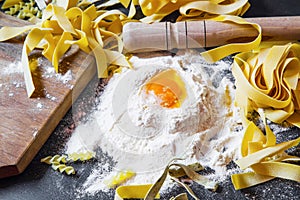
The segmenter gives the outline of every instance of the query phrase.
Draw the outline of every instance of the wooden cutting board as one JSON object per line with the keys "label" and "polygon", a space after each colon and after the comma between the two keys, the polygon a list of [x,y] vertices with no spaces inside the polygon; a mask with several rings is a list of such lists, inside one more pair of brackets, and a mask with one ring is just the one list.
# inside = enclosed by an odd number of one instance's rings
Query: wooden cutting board
{"label": "wooden cutting board", "polygon": [[[80,51],[63,60],[60,67],[63,71],[56,75],[50,63],[37,52],[33,57],[38,57],[39,67],[33,74],[36,90],[35,96],[32,99],[27,97],[21,65],[20,66],[22,47],[22,38],[12,40],[8,42],[0,42],[0,178],[16,175],[24,171],[24,170],[32,160],[47,139],[83,89],[96,73],[94,58]],[[0,26],[24,26],[26,22],[4,14],[0,12]]]}

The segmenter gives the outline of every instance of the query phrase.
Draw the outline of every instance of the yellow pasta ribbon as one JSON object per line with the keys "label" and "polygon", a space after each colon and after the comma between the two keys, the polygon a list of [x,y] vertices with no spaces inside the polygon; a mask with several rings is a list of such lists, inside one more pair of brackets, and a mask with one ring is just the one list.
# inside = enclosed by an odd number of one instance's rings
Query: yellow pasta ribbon
{"label": "yellow pasta ribbon", "polygon": [[300,166],[298,165],[282,162],[262,162],[252,165],[251,167],[254,171],[255,173],[267,176],[271,176],[276,177],[287,179],[295,181],[300,182]]}
{"label": "yellow pasta ribbon", "polygon": [[246,168],[258,163],[259,163],[268,157],[279,153],[283,151],[299,144],[300,140],[300,138],[293,140],[274,145],[274,146],[267,147],[254,153],[248,155],[234,162],[242,169],[246,169]]}
{"label": "yellow pasta ribbon", "polygon": [[231,176],[231,180],[233,184],[235,189],[237,190],[246,188],[252,186],[254,186],[258,184],[266,182],[275,178],[276,177],[262,175],[254,173],[255,172],[247,172],[249,173],[238,174],[234,174]]}
{"label": "yellow pasta ribbon", "polygon": [[[237,95],[236,101],[237,105],[247,110],[253,109],[257,111],[261,107],[264,111],[266,118],[276,123],[281,123],[286,120],[296,126],[300,127],[299,103],[300,101],[300,83],[299,79],[300,73],[300,45],[296,43],[290,43],[285,45],[275,45],[269,48],[259,50],[261,51],[241,53],[235,56],[232,70],[233,74],[236,79]],[[240,96],[244,99],[239,99]]]}
{"label": "yellow pasta ribbon", "polygon": [[28,96],[30,97],[33,93],[35,89],[35,88],[32,77],[30,65],[28,58],[29,54],[41,41],[49,31],[48,30],[44,30],[37,28],[33,28],[25,39],[22,54],[22,60],[24,75],[25,83],[27,91]]}
{"label": "yellow pasta ribbon", "polygon": [[[149,185],[136,185],[124,186],[120,186],[116,189],[115,194],[114,200],[119,200],[135,198],[141,199],[144,198],[149,189],[154,185],[151,184],[147,184]],[[159,199],[160,197],[160,195],[158,193],[155,197],[155,199]]]}
{"label": "yellow pasta ribbon", "polygon": [[247,43],[235,43],[229,44],[201,53],[202,56],[209,62],[215,62],[225,57],[234,53],[241,52],[248,52],[258,47],[261,41],[262,35],[262,31],[261,27],[257,24],[248,22],[244,19],[236,16],[225,15],[227,16],[220,16],[213,18],[209,19],[212,20],[223,22],[231,22],[243,25],[250,25],[257,30],[258,34],[256,38],[252,41]]}

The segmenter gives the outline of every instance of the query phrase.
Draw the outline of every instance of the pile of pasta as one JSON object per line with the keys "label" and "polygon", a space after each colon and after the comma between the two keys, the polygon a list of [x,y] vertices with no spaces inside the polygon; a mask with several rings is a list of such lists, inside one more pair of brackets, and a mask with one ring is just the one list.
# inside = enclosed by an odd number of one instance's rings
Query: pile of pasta
{"label": "pile of pasta", "polygon": [[250,6],[248,0],[205,0],[201,1],[191,0],[164,0],[160,1],[150,0],[118,0],[124,7],[129,8],[129,17],[133,17],[136,12],[135,6],[139,5],[145,17],[139,20],[142,22],[147,23],[158,22],[162,20],[167,16],[175,12],[179,12],[179,16],[176,21],[206,19],[220,15],[230,15],[241,16],[247,11]]}
{"label": "pile of pasta", "polygon": [[233,74],[236,79],[236,101],[238,106],[243,108],[246,114],[252,110],[258,110],[259,108],[263,108],[267,118],[273,122],[278,123],[286,121],[296,126],[300,127],[300,63],[300,44],[296,43],[290,43],[283,45],[274,45],[270,47],[260,49],[257,51],[247,52],[241,53],[235,56],[232,70]]}
{"label": "pile of pasta", "polygon": [[[36,66],[32,66],[28,58],[29,54],[35,49],[42,49],[42,54],[50,61],[57,72],[59,71],[59,61],[72,45],[77,45],[83,51],[87,53],[93,53],[96,60],[99,78],[106,78],[108,75],[107,70],[107,66],[112,64],[124,67],[131,67],[128,61],[122,53],[123,45],[119,35],[121,33],[123,24],[128,20],[127,16],[118,10],[114,10],[108,11],[104,10],[98,11],[93,4],[84,10],[76,6],[78,1],[74,0],[65,1],[63,0],[57,0],[55,4],[49,4],[43,11],[42,20],[35,24],[22,27],[2,27],[0,30],[0,41],[5,41],[15,37],[24,33],[28,33],[24,42],[22,57],[22,62],[27,93],[29,97],[34,93],[35,89],[31,73]],[[115,51],[114,47],[104,48],[105,40],[110,38],[115,38],[118,43]]]}
{"label": "pile of pasta", "polygon": [[[300,128],[300,44],[296,43],[289,43],[284,45],[274,45],[269,47],[261,48],[255,51],[241,53],[235,56],[232,71],[236,81],[236,102],[238,106],[242,108],[245,118],[245,133],[241,147],[241,151],[242,159],[235,161],[242,169],[251,168],[253,172],[242,174],[237,174],[232,176],[232,181],[236,189],[240,189],[273,179],[277,177],[288,179],[300,182],[300,166],[296,164],[287,163],[291,161],[300,161],[299,157],[290,156],[283,151],[298,145],[300,141],[300,137],[290,141],[276,144],[276,138],[266,122],[266,119],[276,123],[282,123],[286,121]],[[259,113],[264,123],[265,130],[265,134],[251,121],[247,121],[247,116],[254,111]]]}
{"label": "pile of pasta", "polygon": [[[55,3],[50,3],[43,12],[41,21],[35,18],[35,24],[23,27],[4,27],[0,29],[0,42],[8,40],[24,33],[28,33],[24,45],[22,55],[22,63],[24,70],[24,76],[28,97],[31,97],[35,90],[31,73],[36,67],[34,63],[30,63],[28,56],[30,52],[37,48],[43,50],[42,54],[51,62],[57,72],[59,71],[59,60],[64,55],[71,45],[78,45],[81,50],[87,53],[92,53],[96,59],[99,78],[107,78],[107,67],[111,65],[125,67],[131,67],[129,62],[122,53],[123,49],[123,45],[121,37],[122,28],[125,23],[131,21],[137,21],[147,23],[159,21],[171,13],[178,10],[180,11],[180,15],[177,20],[194,19],[206,19],[211,18],[218,21],[232,21],[236,23],[246,24],[250,24],[240,18],[234,18],[234,15],[240,15],[244,14],[250,5],[246,0],[210,0],[202,1],[188,0],[190,1],[180,0],[174,1],[168,0],[164,1],[136,0],[120,0],[110,1],[96,6],[90,2],[96,3],[98,1],[56,0]],[[233,53],[239,52],[241,48],[248,51],[252,48],[257,47],[261,39],[261,31],[259,26],[255,24],[251,24],[258,30],[258,36],[254,41],[246,44],[232,45],[226,45],[226,47],[218,48],[202,53],[206,58],[213,62],[218,60]],[[126,14],[116,9],[110,10],[106,10],[107,6],[111,6],[119,2],[130,11]],[[140,5],[143,14],[147,17],[137,20],[133,20],[136,13],[135,5]],[[22,0],[6,0],[4,3],[5,7],[14,6]],[[117,45],[105,48],[105,41],[111,41],[112,37],[117,41]],[[118,50],[111,50],[114,46]],[[228,15],[226,17],[218,15]]]}
{"label": "pile of pasta", "polygon": [[[299,157],[289,155],[284,151],[292,147],[299,145],[300,141],[300,137],[293,140],[287,141],[282,143],[276,144],[276,138],[275,136],[265,122],[265,128],[266,132],[265,134],[252,122],[248,122],[248,123],[242,143],[241,148],[241,153],[243,157],[235,162],[242,170],[250,169],[250,172],[239,174],[232,174],[231,179],[235,189],[237,190],[249,187],[271,180],[275,178],[282,178],[300,182],[300,166],[297,164],[292,163],[300,161]],[[263,120],[266,121],[264,117]]]}

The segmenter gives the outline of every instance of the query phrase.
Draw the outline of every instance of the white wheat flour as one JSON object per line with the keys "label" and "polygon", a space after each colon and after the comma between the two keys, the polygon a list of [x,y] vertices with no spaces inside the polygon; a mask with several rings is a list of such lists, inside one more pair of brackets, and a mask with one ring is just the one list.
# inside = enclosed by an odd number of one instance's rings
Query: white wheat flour
{"label": "white wheat flour", "polygon": [[[210,178],[218,180],[223,179],[228,173],[225,166],[231,161],[238,158],[238,152],[242,137],[240,120],[233,105],[234,91],[234,85],[228,78],[230,70],[230,62],[221,61],[214,64],[207,64],[197,51],[180,52],[175,56],[158,56],[146,58],[132,57],[131,61],[135,70],[125,69],[119,74],[114,74],[100,98],[98,109],[90,116],[90,120],[86,123],[78,126],[67,145],[67,153],[77,152],[89,150],[96,152],[99,148],[110,156],[116,164],[112,170],[104,170],[101,166],[106,166],[106,163],[97,164],[81,190],[90,193],[106,189],[103,181],[120,170],[132,170],[138,174],[124,184],[143,184],[155,182],[170,159],[177,157],[187,158],[182,162],[188,164],[198,161],[203,165],[211,168],[216,171]],[[187,92],[187,97],[180,108],[172,109],[163,108],[157,103],[156,99],[143,94],[140,89],[143,84],[157,73],[170,68],[175,69],[184,81]]]}

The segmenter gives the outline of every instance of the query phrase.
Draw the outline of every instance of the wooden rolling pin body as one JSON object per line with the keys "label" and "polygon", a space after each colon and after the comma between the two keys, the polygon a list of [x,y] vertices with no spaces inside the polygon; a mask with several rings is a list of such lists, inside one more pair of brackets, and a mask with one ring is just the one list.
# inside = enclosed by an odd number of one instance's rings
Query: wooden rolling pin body
{"label": "wooden rolling pin body", "polygon": [[[164,50],[191,48],[201,48],[218,46],[236,42],[246,42],[251,41],[256,37],[258,33],[256,29],[250,25],[241,25],[230,22],[225,23],[223,22],[218,22],[211,20],[204,20],[202,21],[189,21],[173,23],[167,22],[163,22],[150,24],[138,23],[134,22],[125,24],[123,31],[123,38],[125,50],[128,52],[140,52]],[[254,18],[245,18],[249,22],[259,24],[262,28],[263,41],[300,40],[300,16],[292,16],[290,17],[276,17]]]}

